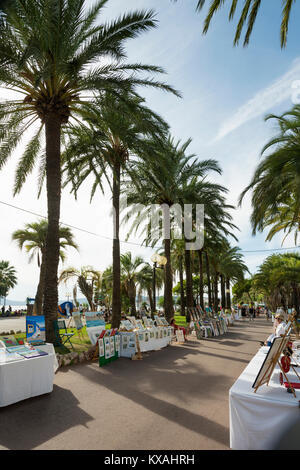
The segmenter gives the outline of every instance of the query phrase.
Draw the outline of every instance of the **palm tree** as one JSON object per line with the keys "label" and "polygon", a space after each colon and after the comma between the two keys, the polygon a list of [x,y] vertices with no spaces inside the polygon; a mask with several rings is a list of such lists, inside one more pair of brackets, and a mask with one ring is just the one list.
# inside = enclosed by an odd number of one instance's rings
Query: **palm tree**
{"label": "palm tree", "polygon": [[266,228],[271,228],[266,240],[270,240],[276,232],[277,233],[282,230],[288,235],[292,230],[296,229],[295,238],[295,242],[297,239],[297,234],[300,229],[300,187],[299,183],[300,177],[300,107],[298,104],[290,111],[280,116],[269,115],[266,119],[275,119],[279,128],[279,134],[272,139],[263,149],[262,154],[271,148],[271,153],[265,156],[261,163],[258,166],[250,183],[240,197],[240,205],[247,191],[252,190],[252,209],[251,222],[254,236],[257,231],[261,232]]}
{"label": "palm tree", "polygon": [[231,281],[238,281],[239,279],[243,279],[245,274],[250,272],[249,271],[243,259],[243,256],[239,247],[232,247],[227,241],[220,255],[220,271],[221,293],[221,302],[222,308],[231,308],[231,302],[230,289]]}
{"label": "palm tree", "polygon": [[184,276],[183,278],[184,272],[184,262],[185,248],[185,244],[183,240],[172,240],[171,251],[171,262],[175,272],[178,272],[179,276],[180,292],[181,315],[185,317],[185,295]]}
{"label": "palm tree", "polygon": [[144,262],[143,258],[138,256],[133,259],[131,252],[126,253],[121,255],[120,259],[121,261],[121,282],[127,295],[129,299],[131,310],[131,315],[136,316],[136,287],[138,283],[140,275],[140,269]]}
{"label": "palm tree", "polygon": [[0,297],[4,297],[4,306],[5,304],[5,300],[8,294],[9,290],[13,288],[17,283],[16,271],[14,267],[10,265],[11,264],[7,261],[2,260],[1,262],[0,260]]}
{"label": "palm tree", "polygon": [[[154,142],[150,154],[145,158],[132,162],[131,169],[134,177],[126,181],[124,188],[128,206],[133,208],[126,214],[125,220],[132,219],[133,221],[129,234],[142,228],[146,234],[146,242],[155,245],[161,236],[156,231],[157,227],[152,227],[156,233],[151,232],[151,220],[155,211],[161,227],[165,227],[162,235],[164,246],[164,254],[167,259],[165,270],[165,285],[164,300],[165,314],[168,321],[174,315],[172,289],[172,283],[173,273],[171,257],[171,241],[173,229],[169,231],[169,227],[176,229],[174,214],[170,214],[177,203],[181,208],[186,203],[192,203],[196,201],[196,191],[200,194],[200,188],[207,191],[210,183],[203,180],[209,170],[219,171],[219,167],[214,160],[197,161],[194,154],[187,155],[188,146],[192,143],[190,139],[182,144],[169,137],[167,140],[158,144]],[[199,178],[202,183],[197,183]]]}
{"label": "palm tree", "polygon": [[109,93],[104,93],[98,103],[97,109],[89,121],[89,125],[84,131],[75,128],[70,139],[70,145],[66,151],[68,163],[66,167],[67,175],[67,183],[71,182],[73,191],[76,195],[81,184],[91,175],[94,179],[91,194],[92,199],[97,188],[103,191],[102,180],[104,176],[109,184],[112,194],[114,221],[113,252],[113,284],[112,307],[112,324],[114,328],[118,327],[121,319],[121,301],[120,290],[121,286],[120,257],[119,223],[120,213],[120,195],[122,179],[128,170],[128,158],[136,158],[136,154],[141,156],[145,153],[149,136],[157,138],[164,135],[168,127],[164,121],[144,104],[144,100],[136,95],[126,95],[117,97]]}
{"label": "palm tree", "polygon": [[[237,26],[234,41],[234,45],[238,45],[244,28],[246,25],[246,31],[244,41],[244,46],[248,45],[259,10],[262,4],[262,0],[244,0],[244,1]],[[287,41],[288,30],[291,12],[293,6],[294,0],[283,0],[282,17],[280,33],[281,41],[281,46],[282,48],[286,47]],[[205,20],[203,32],[206,35],[213,17],[225,4],[225,0],[210,0],[209,10]],[[231,6],[229,14],[229,18],[230,22],[234,18],[239,2],[238,0],[231,0]],[[204,0],[197,0],[197,10],[201,11],[207,2]],[[226,4],[230,4],[229,0]]]}
{"label": "palm tree", "polygon": [[[17,242],[20,249],[24,248],[30,254],[29,261],[30,263],[36,255],[37,264],[40,270],[39,281],[35,298],[34,311],[36,313],[41,314],[43,309],[43,297],[45,282],[45,255],[46,241],[48,226],[48,222],[45,220],[40,220],[42,221],[26,224],[24,229],[15,231],[12,235],[12,239]],[[59,228],[60,254],[60,260],[64,262],[66,257],[65,250],[68,247],[72,247],[78,250],[78,247],[74,240],[74,237],[70,228],[61,226]]]}
{"label": "palm tree", "polygon": [[[35,133],[25,148],[17,166],[14,193],[19,192],[26,178],[32,171],[37,161],[37,157],[42,154],[40,165],[41,180],[46,175],[48,215],[48,228],[45,253],[45,282],[47,286],[44,295],[45,300],[43,309],[46,319],[46,336],[48,341],[54,342],[53,321],[56,317],[58,299],[57,274],[59,259],[59,229],[61,190],[61,148],[63,139],[68,129],[76,123],[80,125],[92,109],[91,99],[100,92],[108,89],[117,95],[122,90],[130,91],[137,85],[148,85],[167,90],[172,88],[153,79],[153,74],[164,72],[160,67],[125,63],[126,56],[124,46],[125,40],[134,38],[156,25],[153,11],[140,11],[126,14],[111,22],[101,23],[98,17],[109,0],[97,0],[88,10],[84,0],[14,0],[12,9],[7,9],[0,25],[0,85],[17,93],[20,98],[6,101],[0,104],[0,169],[32,126]],[[41,152],[43,131],[45,129],[45,153]],[[151,78],[143,78],[138,74],[147,72],[151,73]]]}
{"label": "palm tree", "polygon": [[65,283],[71,279],[76,278],[76,283],[73,291],[75,299],[77,294],[77,287],[78,287],[87,300],[90,308],[93,312],[95,310],[94,293],[101,281],[101,273],[95,270],[90,266],[84,266],[79,270],[75,268],[70,267],[62,271],[59,277],[59,282],[63,282]]}
{"label": "palm tree", "polygon": [[274,308],[280,305],[287,307],[294,307],[300,314],[300,255],[296,253],[283,253],[269,256],[260,267],[258,272],[254,277],[255,284],[259,285],[260,289],[264,291],[268,303]]}
{"label": "palm tree", "polygon": [[[146,290],[147,293],[152,316],[155,314],[154,307],[153,276],[153,270],[152,266],[148,263],[144,263],[143,268],[138,272],[137,281],[138,279],[139,292],[141,293]],[[158,269],[155,276],[155,284],[156,288],[160,289],[163,284],[163,271]]]}

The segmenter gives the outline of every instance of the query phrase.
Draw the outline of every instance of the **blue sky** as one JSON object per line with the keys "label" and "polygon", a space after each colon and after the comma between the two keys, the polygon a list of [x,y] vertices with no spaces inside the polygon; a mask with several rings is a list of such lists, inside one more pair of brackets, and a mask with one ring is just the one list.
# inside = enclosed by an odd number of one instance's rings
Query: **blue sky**
{"label": "blue sky", "polygon": [[[238,197],[248,183],[260,158],[260,151],[276,130],[272,122],[264,123],[264,116],[269,113],[282,113],[292,106],[292,82],[300,79],[299,31],[296,22],[300,17],[300,4],[295,4],[291,21],[287,48],[281,51],[279,33],[281,14],[281,0],[266,0],[257,20],[250,45],[246,48],[232,46],[236,21],[229,24],[226,7],[216,16],[207,35],[201,35],[205,10],[200,14],[195,13],[196,0],[178,0],[177,4],[168,0],[110,0],[103,16],[107,19],[112,19],[129,10],[140,9],[154,9],[157,13],[158,27],[127,44],[128,61],[160,65],[168,72],[164,79],[182,93],[183,99],[155,90],[142,90],[150,106],[164,116],[171,126],[171,131],[175,138],[184,140],[192,136],[193,141],[190,150],[200,158],[213,158],[219,161],[223,169],[223,176],[217,180],[229,188],[228,201],[236,206]],[[21,253],[11,240],[11,233],[36,218],[0,205],[0,214],[4,229],[0,232],[1,258],[10,260],[18,269],[19,284],[8,296],[19,301],[35,294],[38,271],[35,264],[29,264],[26,253]],[[87,185],[80,194],[77,203],[65,190],[62,202],[62,221],[108,237],[112,235],[109,193],[104,197],[99,194],[92,204],[89,203],[89,188]],[[70,250],[66,266],[92,265],[101,270],[111,263],[111,241],[74,231],[81,253]],[[13,178],[16,159],[13,159],[0,174],[0,200],[12,203],[40,214],[46,214],[46,203],[45,194],[37,201],[34,174],[25,186],[20,196],[12,199]],[[280,248],[282,239],[280,235],[270,243],[265,243],[265,233],[252,238],[249,220],[251,209],[249,196],[242,207],[233,213],[235,223],[240,227],[239,246],[246,251]],[[269,253],[244,254],[252,273]],[[131,250],[149,260],[152,253],[150,249],[122,245],[122,251]],[[71,287],[63,287],[59,290],[62,298]],[[293,246],[293,240],[289,239],[284,246]]]}

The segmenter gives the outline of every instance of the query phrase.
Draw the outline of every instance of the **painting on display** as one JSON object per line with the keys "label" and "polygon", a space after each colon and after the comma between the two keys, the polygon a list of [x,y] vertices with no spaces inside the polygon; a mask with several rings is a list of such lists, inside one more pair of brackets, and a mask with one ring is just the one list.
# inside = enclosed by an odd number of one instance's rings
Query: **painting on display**
{"label": "painting on display", "polygon": [[26,338],[28,343],[34,345],[45,344],[46,340],[45,329],[45,316],[41,315],[42,316],[27,316],[26,319]]}
{"label": "painting on display", "polygon": [[86,324],[87,328],[98,326],[105,326],[105,321],[102,314],[99,312],[86,312],[85,314]]}
{"label": "painting on display", "polygon": [[256,378],[254,382],[252,386],[256,391],[261,385],[268,384],[270,380],[275,367],[279,359],[281,354],[285,348],[290,339],[288,335],[284,337],[275,338],[261,367]]}
{"label": "painting on display", "polygon": [[72,316],[74,321],[75,327],[77,330],[81,330],[83,327],[83,325],[80,312],[73,312]]}

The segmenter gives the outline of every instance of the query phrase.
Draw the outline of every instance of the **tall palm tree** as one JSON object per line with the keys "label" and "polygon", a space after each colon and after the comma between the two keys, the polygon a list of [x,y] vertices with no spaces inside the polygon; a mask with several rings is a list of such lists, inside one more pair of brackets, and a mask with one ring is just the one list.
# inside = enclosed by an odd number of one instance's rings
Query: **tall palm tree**
{"label": "tall palm tree", "polygon": [[231,308],[231,302],[230,289],[231,281],[238,281],[239,279],[243,279],[245,274],[249,272],[248,268],[245,263],[241,251],[239,247],[232,247],[227,241],[220,255],[220,272],[221,294],[221,302],[222,308]]}
{"label": "tall palm tree", "polygon": [[[145,290],[147,293],[152,316],[155,314],[154,307],[154,303],[153,280],[153,267],[149,263],[145,263],[141,269],[138,273],[137,279],[138,281],[139,292],[141,293]],[[155,287],[159,289],[163,286],[163,274],[162,270],[157,269],[155,277]]]}
{"label": "tall palm tree", "polygon": [[254,236],[257,231],[261,232],[268,227],[270,230],[266,240],[270,240],[274,234],[282,230],[288,235],[291,231],[295,229],[295,242],[300,228],[300,119],[300,107],[298,104],[290,111],[280,116],[269,115],[266,119],[275,119],[280,132],[264,147],[262,154],[271,149],[270,153],[264,157],[262,161],[258,166],[250,183],[240,197],[240,205],[247,191],[252,191],[252,207],[251,222]]}
{"label": "tall palm tree", "polygon": [[131,219],[133,221],[129,234],[140,229],[146,233],[146,243],[154,245],[158,242],[160,236],[154,226],[155,233],[151,232],[151,221],[154,212],[158,216],[159,224],[164,229],[162,235],[164,246],[164,254],[167,259],[165,267],[165,281],[164,306],[167,319],[171,319],[174,314],[172,290],[172,283],[173,273],[171,257],[171,245],[172,231],[168,229],[173,227],[178,230],[175,223],[174,214],[170,213],[177,203],[182,208],[184,203],[194,203],[190,196],[200,189],[196,183],[197,178],[201,179],[203,191],[205,185],[210,186],[209,182],[204,183],[204,178],[209,170],[219,171],[219,167],[215,160],[197,161],[195,154],[187,154],[188,146],[192,143],[190,139],[182,144],[169,137],[167,140],[158,144],[154,142],[151,151],[147,157],[133,162],[131,167],[134,177],[127,181],[124,187],[128,205],[133,207],[125,215],[125,220]]}
{"label": "tall palm tree", "polygon": [[17,283],[16,271],[14,267],[10,265],[9,261],[5,261],[4,260],[0,261],[0,297],[4,297],[4,306],[5,304],[5,300],[9,292],[9,290],[13,288]]}
{"label": "tall palm tree", "polygon": [[[183,193],[182,204],[187,203],[193,203],[194,206],[201,204],[204,206],[204,224],[202,228],[203,232],[203,246],[200,251],[205,253],[206,258],[207,278],[209,286],[208,292],[210,306],[211,304],[210,269],[210,262],[208,252],[212,243],[214,246],[212,252],[214,252],[216,244],[221,242],[225,236],[229,236],[236,238],[231,229],[237,228],[232,222],[232,217],[228,210],[234,208],[226,203],[225,196],[228,190],[224,187],[208,181],[205,172],[201,177],[193,180],[188,186]],[[192,273],[195,256],[186,248],[185,253],[186,281],[186,291],[187,307],[191,308],[194,304],[193,293],[193,282]],[[201,301],[204,303],[202,296],[203,289],[203,282],[202,267],[200,264],[200,283]],[[221,174],[221,170],[219,167],[214,170]]]}
{"label": "tall palm tree", "polygon": [[[246,30],[244,40],[244,46],[248,45],[259,10],[264,0],[244,0],[237,26],[234,41],[234,45],[238,44],[240,40],[244,27],[246,27]],[[283,7],[282,8],[282,16],[280,34],[282,48],[286,47],[289,23],[292,9],[295,0],[282,0]],[[225,4],[225,0],[210,0],[208,13],[205,20],[203,32],[205,34],[207,33],[213,17]],[[226,4],[231,4],[229,15],[229,21],[233,20],[237,10],[238,5],[242,4],[242,1],[236,0],[231,0],[226,2]],[[204,0],[197,0],[197,10],[201,11],[207,2]]]}
{"label": "tall palm tree", "polygon": [[171,262],[175,272],[177,271],[179,275],[180,291],[180,295],[181,315],[185,317],[185,298],[184,275],[184,262],[185,248],[185,244],[183,240],[172,240],[171,251]]}
{"label": "tall palm tree", "polygon": [[94,294],[97,289],[97,287],[100,283],[101,279],[101,272],[97,271],[90,266],[84,266],[79,270],[75,268],[71,267],[66,269],[61,272],[59,278],[59,282],[67,282],[71,279],[76,279],[75,289],[75,293],[74,297],[76,297],[77,287],[78,287],[87,300],[90,308],[92,311],[95,310]]}
{"label": "tall palm tree", "polygon": [[133,258],[131,251],[121,255],[120,259],[121,261],[121,282],[128,296],[130,304],[131,310],[131,315],[136,316],[136,288],[139,280],[141,267],[144,263],[143,258],[138,256]]}
{"label": "tall palm tree", "polygon": [[[40,270],[39,281],[35,298],[34,311],[36,313],[41,314],[43,309],[43,297],[45,282],[45,258],[46,240],[48,228],[48,222],[45,220],[40,220],[42,221],[26,224],[24,229],[15,231],[12,235],[12,239],[17,242],[20,249],[24,248],[30,254],[29,261],[30,263],[36,255],[37,264]],[[72,247],[78,250],[78,247],[74,240],[73,233],[69,227],[59,226],[60,259],[61,261],[65,261],[66,256],[65,249],[68,247]]]}
{"label": "tall palm tree", "polygon": [[[65,131],[76,122],[79,126],[88,115],[91,108],[90,101],[99,91],[108,89],[117,95],[122,90],[131,91],[135,85],[146,85],[171,90],[168,86],[153,79],[153,74],[163,72],[162,68],[138,64],[127,64],[124,44],[127,39],[131,39],[152,28],[156,25],[153,11],[141,11],[125,14],[111,22],[101,22],[98,17],[109,0],[97,0],[88,10],[85,0],[14,0],[11,9],[7,9],[0,25],[0,86],[10,89],[18,94],[18,98],[0,103],[0,169],[9,158],[31,126],[35,132],[27,145],[17,166],[14,193],[19,192],[26,178],[32,171],[37,161],[37,157],[42,154],[40,174],[46,177],[48,216],[48,229],[45,254],[45,282],[47,286],[45,292],[44,312],[46,319],[46,336],[48,341],[54,342],[53,320],[56,318],[58,297],[57,282],[57,274],[59,259],[59,229],[61,190],[61,148]],[[45,153],[41,152],[44,132],[45,130]],[[143,78],[138,74],[147,72],[152,75],[148,78]]]}
{"label": "tall palm tree", "polygon": [[144,155],[147,149],[147,140],[150,136],[157,139],[163,136],[168,128],[167,124],[144,104],[144,100],[140,96],[126,94],[119,97],[105,92],[97,102],[97,108],[89,121],[89,125],[84,130],[76,128],[70,136],[70,145],[67,149],[65,158],[67,162],[66,169],[67,174],[66,183],[70,182],[76,197],[80,185],[91,175],[94,179],[94,184],[92,185],[91,198],[95,195],[97,188],[103,191],[102,179],[106,178],[111,188],[114,219],[113,252],[113,284],[112,307],[112,327],[118,327],[121,319],[121,298],[120,294],[121,284],[120,257],[119,223],[120,215],[120,196],[122,179],[128,172],[131,174],[128,164],[129,159]]}

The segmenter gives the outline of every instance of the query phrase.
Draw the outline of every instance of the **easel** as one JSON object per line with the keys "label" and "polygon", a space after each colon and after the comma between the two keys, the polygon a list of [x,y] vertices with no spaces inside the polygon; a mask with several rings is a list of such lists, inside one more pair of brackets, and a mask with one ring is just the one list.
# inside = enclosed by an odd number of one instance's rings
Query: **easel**
{"label": "easel", "polygon": [[140,349],[140,345],[139,341],[138,334],[134,335],[136,336],[136,342],[137,352],[136,354],[132,356],[132,360],[141,360],[143,359],[142,354]]}
{"label": "easel", "polygon": [[[258,382],[254,388],[254,392],[255,394],[260,387],[265,384],[268,386],[275,368],[277,364],[278,365],[289,386],[289,387],[293,394],[296,399],[296,395],[295,390],[292,386],[288,379],[280,361],[281,355],[286,347],[289,340],[289,336],[291,332],[294,318],[293,314],[289,319],[286,329],[285,333],[280,340],[280,338],[275,338],[273,342],[280,342],[277,350],[273,357],[270,359],[270,363],[267,368],[263,375]],[[271,348],[274,346],[272,344]]]}
{"label": "easel", "polygon": [[95,350],[93,356],[92,361],[96,361],[97,360],[98,362],[99,358],[99,345],[98,341],[97,341]]}
{"label": "easel", "polygon": [[185,344],[184,336],[182,330],[178,329],[176,331],[176,335],[177,343],[180,344]]}

